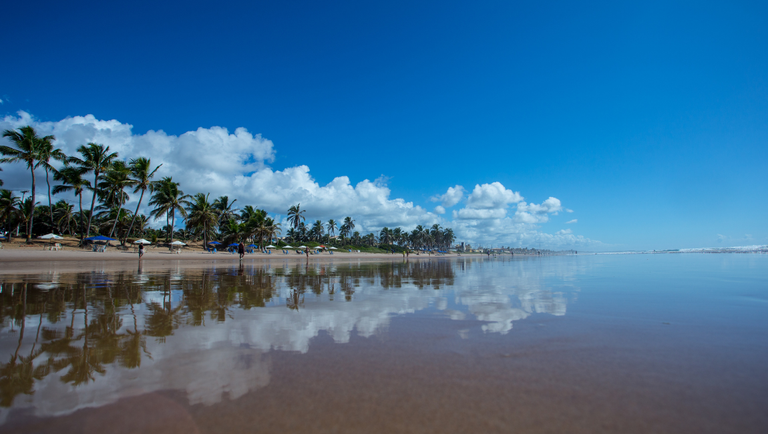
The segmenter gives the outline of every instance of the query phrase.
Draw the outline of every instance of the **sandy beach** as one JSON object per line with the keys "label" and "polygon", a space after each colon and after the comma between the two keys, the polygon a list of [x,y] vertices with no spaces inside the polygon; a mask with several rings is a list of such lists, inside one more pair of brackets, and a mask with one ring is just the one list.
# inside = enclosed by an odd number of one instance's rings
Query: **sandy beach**
{"label": "sandy beach", "polygon": [[[67,271],[81,271],[96,268],[103,270],[116,270],[134,268],[139,264],[137,248],[133,246],[124,251],[111,246],[104,252],[95,252],[89,249],[78,248],[76,240],[64,239],[60,250],[49,250],[50,243],[36,240],[31,245],[27,245],[19,238],[19,242],[3,243],[3,247],[0,251],[0,274],[24,273],[53,270],[62,272]],[[167,248],[148,246],[141,260],[142,267],[147,269],[175,267],[203,267],[214,264],[219,265],[227,263],[239,264],[239,256],[223,250],[215,253],[204,252],[200,246],[185,247],[177,253],[171,253]],[[402,254],[393,254],[338,251],[310,255],[298,254],[291,249],[287,255],[278,249],[269,254],[259,252],[244,255],[243,264],[260,263],[308,262],[313,263],[349,261],[403,261]],[[409,255],[408,260],[435,259],[436,255],[414,254]],[[439,257],[457,256],[446,255]]]}

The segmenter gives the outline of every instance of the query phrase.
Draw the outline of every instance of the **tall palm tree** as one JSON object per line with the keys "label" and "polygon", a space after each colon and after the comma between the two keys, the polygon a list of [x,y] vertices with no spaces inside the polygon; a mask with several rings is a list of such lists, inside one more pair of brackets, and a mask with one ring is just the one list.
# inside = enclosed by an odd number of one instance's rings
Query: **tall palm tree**
{"label": "tall palm tree", "polygon": [[299,227],[299,224],[305,220],[304,214],[307,210],[301,210],[300,207],[300,203],[290,207],[288,211],[287,217],[288,221],[295,229]]}
{"label": "tall palm tree", "polygon": [[349,216],[345,218],[340,230],[340,235],[344,238],[346,238],[352,232],[355,227],[354,220],[350,217]]}
{"label": "tall palm tree", "polygon": [[36,192],[36,186],[34,170],[40,162],[40,149],[45,141],[52,141],[56,138],[52,136],[39,137],[33,127],[30,126],[20,127],[19,131],[13,130],[5,130],[2,136],[8,138],[14,143],[16,148],[4,145],[0,146],[0,153],[7,157],[0,159],[0,163],[25,162],[32,176],[31,198],[32,197],[30,216],[26,237],[26,241],[29,243],[31,238],[34,218],[34,208],[36,204],[34,200]]}
{"label": "tall palm tree", "polygon": [[218,222],[219,218],[218,212],[209,201],[209,194],[197,193],[192,199],[188,208],[187,227],[198,229],[202,232],[204,243],[204,247],[207,247],[209,236]]}
{"label": "tall palm tree", "polygon": [[50,220],[51,228],[53,228],[53,212],[51,187],[49,177],[49,172],[55,172],[56,170],[50,163],[51,159],[62,161],[66,161],[66,155],[59,149],[54,147],[53,143],[54,137],[52,136],[46,136],[40,140],[39,159],[37,166],[42,166],[45,171],[48,195]]}
{"label": "tall palm tree", "polygon": [[314,240],[319,241],[322,239],[324,228],[321,220],[316,220],[316,221],[313,225],[311,231],[311,235]]}
{"label": "tall palm tree", "polygon": [[116,217],[112,228],[108,234],[111,238],[120,219],[123,204],[129,200],[129,196],[124,192],[125,188],[135,185],[136,181],[131,176],[131,169],[124,161],[116,160],[110,167],[99,186],[104,196],[104,202],[111,208],[117,207]]}
{"label": "tall palm tree", "polygon": [[72,236],[72,221],[74,218],[73,210],[74,206],[68,203],[62,199],[55,204],[53,213],[55,217],[59,233],[64,233],[64,228],[66,228],[68,233]]}
{"label": "tall palm tree", "polygon": [[73,191],[79,200],[79,212],[80,216],[79,227],[79,231],[83,234],[85,221],[83,213],[82,200],[82,194],[84,190],[91,187],[90,182],[84,179],[83,175],[87,173],[87,169],[80,167],[72,166],[67,164],[60,170],[54,172],[54,180],[62,182],[64,184],[57,185],[52,189],[53,194],[57,194],[68,191]]}
{"label": "tall palm tree", "polygon": [[328,231],[329,236],[333,237],[335,235],[337,227],[337,224],[334,219],[329,219],[329,220],[326,225],[327,233]]}
{"label": "tall palm tree", "polygon": [[118,152],[110,153],[108,146],[92,143],[78,147],[77,151],[84,158],[72,157],[68,157],[68,162],[75,164],[86,170],[86,172],[94,172],[94,180],[92,186],[93,194],[87,226],[85,233],[81,235],[81,239],[89,235],[91,226],[96,197],[96,190],[98,187],[100,175],[109,169],[112,163],[118,156]]}
{"label": "tall palm tree", "polygon": [[228,196],[221,196],[215,200],[213,204],[214,208],[218,210],[219,214],[219,226],[227,225],[230,219],[236,219],[239,217],[236,213],[236,209],[232,208],[237,199],[230,202]]}
{"label": "tall palm tree", "polygon": [[[141,157],[131,160],[129,165],[131,172],[132,179],[135,181],[134,193],[142,192],[128,230],[125,236],[129,237],[132,230],[146,191],[152,187],[151,180],[162,164],[159,165],[152,170],[150,170],[151,166],[151,160],[144,157]],[[124,238],[123,243],[126,242]]]}
{"label": "tall palm tree", "polygon": [[173,242],[173,233],[175,226],[175,216],[177,210],[185,219],[187,215],[185,207],[189,205],[188,199],[190,196],[183,193],[179,188],[179,183],[173,181],[171,177],[166,177],[153,183],[153,195],[148,205],[155,206],[149,217],[157,218],[165,214],[167,223],[170,218],[170,242]]}

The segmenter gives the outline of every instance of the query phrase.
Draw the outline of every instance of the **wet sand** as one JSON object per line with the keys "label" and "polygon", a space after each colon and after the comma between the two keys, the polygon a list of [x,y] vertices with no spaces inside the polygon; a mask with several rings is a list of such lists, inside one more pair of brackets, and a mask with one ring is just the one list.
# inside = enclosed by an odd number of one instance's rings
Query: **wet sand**
{"label": "wet sand", "polygon": [[[202,340],[208,329],[222,346],[175,354],[164,361],[163,383],[178,385],[152,389],[121,376],[118,400],[93,408],[83,408],[62,416],[37,418],[23,409],[10,415],[1,430],[10,433],[184,432],[189,433],[326,433],[650,433],[768,433],[768,383],[765,302],[766,264],[764,258],[609,258],[575,257],[501,262],[479,258],[449,260],[453,270],[437,284],[407,291],[391,286],[349,302],[308,301],[296,311],[280,306],[242,311],[230,305],[228,320],[199,327],[179,328],[161,344],[171,352],[178,343]],[[260,349],[239,330],[263,331],[269,322],[259,322],[260,327],[237,328],[247,320],[263,319],[271,314],[288,320],[281,325],[301,337],[316,320],[332,316],[331,327],[310,334],[308,350],[296,351],[274,349]],[[365,308],[349,340],[341,343],[331,337],[333,327],[356,306],[375,306],[401,299],[401,295],[444,298],[448,305],[436,309],[411,297],[387,312],[399,311],[368,336],[361,336],[361,325],[378,312]],[[498,334],[483,328],[494,320],[504,294],[545,305]],[[230,381],[225,388],[201,387],[223,393],[203,403],[188,384],[210,381],[217,369],[253,373],[250,382],[259,384],[241,391]],[[548,294],[563,290],[560,284],[568,284],[568,311],[547,307]],[[215,282],[245,282],[250,276],[226,275]],[[284,280],[287,290],[302,284],[300,280]],[[389,267],[380,268],[381,280],[393,275]],[[148,360],[145,366],[131,375],[152,370]],[[455,315],[463,302],[467,315]],[[157,363],[162,362],[160,350],[154,349]],[[197,354],[200,364],[187,362]],[[80,399],[74,389],[70,399]],[[301,314],[312,314],[301,323]]]}

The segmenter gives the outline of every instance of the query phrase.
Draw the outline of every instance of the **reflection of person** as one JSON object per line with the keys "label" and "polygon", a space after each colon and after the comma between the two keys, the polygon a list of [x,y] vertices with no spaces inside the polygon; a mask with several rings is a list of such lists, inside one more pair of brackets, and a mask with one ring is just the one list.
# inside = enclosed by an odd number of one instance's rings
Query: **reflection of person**
{"label": "reflection of person", "polygon": [[238,246],[238,251],[240,259],[243,259],[245,252],[245,247],[243,242],[241,241]]}
{"label": "reflection of person", "polygon": [[144,244],[139,244],[138,252],[139,256],[139,259],[141,259],[144,254]]}

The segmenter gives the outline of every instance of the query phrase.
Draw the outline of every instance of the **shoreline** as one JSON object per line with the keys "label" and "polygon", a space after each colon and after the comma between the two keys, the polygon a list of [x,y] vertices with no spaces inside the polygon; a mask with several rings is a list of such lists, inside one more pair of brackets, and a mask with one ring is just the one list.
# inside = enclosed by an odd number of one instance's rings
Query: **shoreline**
{"label": "shoreline", "polygon": [[[165,249],[148,249],[140,261],[136,252],[128,251],[116,251],[98,252],[66,249],[55,251],[27,248],[0,250],[0,275],[42,272],[86,271],[96,268],[102,270],[116,270],[133,269],[140,266],[144,269],[154,268],[219,266],[226,265],[239,265],[239,255],[226,252],[211,253],[198,251],[183,251],[177,254],[171,253]],[[307,256],[294,253],[286,254],[278,251],[271,254],[256,253],[246,254],[242,261],[244,265],[262,264],[305,263],[317,264],[342,263],[350,261],[363,262],[404,261],[401,254],[342,252],[332,254],[324,253]],[[458,257],[455,253],[440,256],[411,254],[406,260],[419,260]]]}

